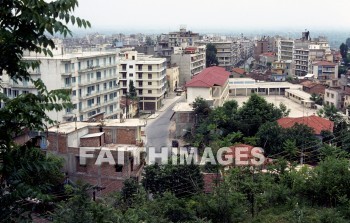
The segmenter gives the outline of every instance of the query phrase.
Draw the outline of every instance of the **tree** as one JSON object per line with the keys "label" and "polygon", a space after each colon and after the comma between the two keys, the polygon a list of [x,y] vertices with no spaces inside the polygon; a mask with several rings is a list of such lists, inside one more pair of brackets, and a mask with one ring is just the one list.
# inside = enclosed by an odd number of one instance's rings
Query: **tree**
{"label": "tree", "polygon": [[217,66],[219,64],[218,60],[216,56],[217,52],[217,50],[214,44],[209,43],[209,44],[206,45],[206,67],[209,67],[215,65],[213,66]]}
{"label": "tree", "polygon": [[76,188],[67,188],[70,193],[70,198],[66,201],[61,202],[55,210],[52,216],[54,222],[58,223],[75,222],[79,223],[108,222],[121,222],[119,221],[122,217],[122,214],[117,210],[110,206],[95,202],[90,199],[89,193],[92,189],[91,185],[85,184],[81,184],[79,183]]}
{"label": "tree", "polygon": [[342,57],[344,62],[345,62],[346,65],[348,61],[347,61],[348,45],[347,45],[343,43],[340,45],[340,53]]}
{"label": "tree", "polygon": [[350,38],[347,38],[346,40],[346,44],[348,47],[349,49],[350,47]]}
{"label": "tree", "polygon": [[133,98],[137,96],[136,89],[134,85],[134,84],[133,80],[130,80],[129,83],[129,90],[128,94],[130,98]]}
{"label": "tree", "polygon": [[310,100],[314,101],[316,104],[321,105],[323,104],[323,100],[321,96],[315,93],[312,93],[311,98],[310,96]]}
{"label": "tree", "polygon": [[[27,198],[45,201],[49,199],[50,189],[58,182],[51,179],[61,177],[57,170],[61,165],[55,159],[47,158],[35,147],[36,143],[29,142],[24,145],[16,145],[12,138],[22,134],[24,130],[31,131],[44,131],[46,127],[45,123],[51,124],[55,123],[46,115],[45,110],[54,110],[58,111],[71,106],[69,98],[69,91],[59,90],[48,91],[41,80],[33,80],[28,70],[38,68],[39,61],[22,61],[24,51],[53,56],[50,50],[55,47],[54,43],[47,35],[61,34],[65,37],[71,33],[67,25],[76,24],[80,27],[90,27],[90,23],[71,14],[78,5],[77,0],[55,1],[48,2],[43,0],[30,1],[10,0],[1,1],[0,17],[0,73],[4,72],[15,82],[26,80],[33,82],[39,94],[23,94],[13,99],[8,98],[5,94],[0,93],[0,100],[5,104],[0,110],[0,158],[2,162],[0,168],[0,195],[1,221],[16,221],[15,218],[28,218],[35,207],[29,210],[23,216],[24,204]],[[46,171],[52,171],[53,176],[49,176]]]}
{"label": "tree", "polygon": [[211,109],[208,103],[205,99],[199,97],[195,99],[192,106],[194,110],[194,113],[197,118],[196,122],[197,121],[200,122],[202,120],[208,118],[209,114],[211,111]]}
{"label": "tree", "polygon": [[146,45],[149,46],[154,46],[155,44],[153,39],[149,36],[147,36],[146,39]]}
{"label": "tree", "polygon": [[336,107],[332,104],[330,105],[324,105],[323,108],[317,111],[317,115],[324,118],[328,118],[331,121],[335,122],[335,124],[341,122],[342,118],[338,113],[338,111]]}
{"label": "tree", "polygon": [[172,193],[178,197],[184,197],[196,194],[197,193],[201,193],[204,185],[203,178],[198,165],[191,164],[179,165],[174,165],[170,164],[162,165],[154,164],[156,165],[150,165],[145,167],[144,176],[142,182],[143,185],[147,191],[153,194],[162,194],[167,191]]}
{"label": "tree", "polygon": [[282,110],[278,108],[271,103],[269,103],[262,97],[256,94],[253,94],[248,101],[244,103],[242,107],[238,111],[238,120],[240,123],[240,129],[245,136],[250,136],[255,135],[261,125],[267,122],[271,122],[276,120],[282,117],[288,113],[282,105]]}

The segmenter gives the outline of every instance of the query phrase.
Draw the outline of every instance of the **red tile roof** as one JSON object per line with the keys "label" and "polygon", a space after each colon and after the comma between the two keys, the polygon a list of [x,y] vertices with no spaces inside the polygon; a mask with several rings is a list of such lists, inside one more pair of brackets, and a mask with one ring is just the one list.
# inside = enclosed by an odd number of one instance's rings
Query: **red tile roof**
{"label": "red tile roof", "polygon": [[280,126],[284,128],[289,128],[293,126],[297,123],[306,125],[314,129],[315,133],[319,135],[320,134],[322,130],[327,130],[331,132],[333,132],[334,122],[333,122],[329,120],[315,115],[310,115],[312,116],[294,118],[288,117],[282,118],[278,120],[277,121]]}
{"label": "red tile roof", "polygon": [[275,53],[273,52],[266,52],[261,54],[262,56],[273,57],[275,56]]}
{"label": "red tile roof", "polygon": [[205,69],[197,75],[193,77],[190,81],[187,82],[185,86],[188,87],[204,87],[209,88],[215,86],[224,86],[225,84],[228,80],[230,73],[228,72],[223,68],[215,66],[213,66]]}
{"label": "red tile roof", "polygon": [[244,69],[238,68],[236,67],[232,69],[232,72],[234,72],[242,75],[246,73]]}
{"label": "red tile roof", "polygon": [[314,65],[321,66],[335,66],[336,64],[331,62],[325,61],[317,61],[313,63]]}

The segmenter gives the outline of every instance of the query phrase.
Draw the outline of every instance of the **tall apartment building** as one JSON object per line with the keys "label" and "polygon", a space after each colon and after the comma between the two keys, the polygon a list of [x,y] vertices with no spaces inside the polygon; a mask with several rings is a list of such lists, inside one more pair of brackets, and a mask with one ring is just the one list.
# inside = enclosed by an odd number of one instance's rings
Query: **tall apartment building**
{"label": "tall apartment building", "polygon": [[182,47],[193,46],[195,41],[199,40],[199,33],[194,33],[191,31],[187,31],[186,28],[182,27],[181,27],[179,31],[173,32],[169,32],[169,38],[168,36],[169,43],[169,47]]}
{"label": "tall apartment building", "polygon": [[327,84],[328,85],[332,87],[337,87],[338,85],[338,65],[334,63],[326,61],[315,61],[314,63],[313,61],[312,67],[313,73],[316,79],[321,83]]}
{"label": "tall apartment building", "polygon": [[290,39],[283,39],[279,38],[277,41],[277,45],[278,51],[277,50],[278,61],[284,60],[285,61],[289,60],[293,60],[294,42],[294,40]]}
{"label": "tall apartment building", "polygon": [[179,84],[179,67],[176,65],[169,67],[166,69],[167,79],[169,90],[169,92],[173,92],[174,91],[178,88]]}
{"label": "tall apartment building", "polygon": [[143,111],[154,111],[159,109],[162,105],[162,100],[164,97],[166,90],[166,58],[154,58],[148,55],[138,54],[137,51],[126,51],[128,52],[120,53],[119,77],[121,88],[121,95],[127,95],[129,92],[129,87],[130,81],[133,81],[136,91],[139,102],[139,109]]}
{"label": "tall apartment building", "polygon": [[179,86],[182,86],[194,76],[198,74],[204,69],[205,69],[206,63],[206,47],[204,46],[199,46],[197,47],[188,47],[182,50],[176,51],[175,52],[171,57],[171,62],[172,64],[176,64],[179,68]]}
{"label": "tall apartment building", "polygon": [[297,48],[299,49],[295,49],[294,54],[294,59],[293,61],[295,66],[294,71],[294,75],[297,76],[304,76],[308,73],[309,69],[309,49],[301,48]]}
{"label": "tall apartment building", "polygon": [[[81,121],[85,121],[102,112],[106,118],[116,118],[120,117],[119,94],[118,76],[116,56],[116,52],[83,52],[65,53],[63,47],[57,46],[58,50],[53,51],[54,55],[53,57],[29,53],[22,58],[25,60],[40,60],[40,67],[34,70],[30,70],[31,77],[35,80],[40,78],[44,83],[49,91],[57,89],[67,89],[71,91],[71,101],[73,105],[73,109],[66,109],[65,111],[53,112],[48,112],[48,116],[52,119],[60,122],[65,121],[71,121],[75,118]],[[16,83],[9,79],[7,75],[3,75],[3,92],[10,97],[15,97],[20,94],[31,93],[38,93],[33,83],[24,81]]]}
{"label": "tall apartment building", "polygon": [[269,51],[269,43],[268,39],[264,37],[265,38],[261,38],[261,39],[256,41],[254,48],[254,58],[255,60],[259,60],[259,56],[264,53]]}

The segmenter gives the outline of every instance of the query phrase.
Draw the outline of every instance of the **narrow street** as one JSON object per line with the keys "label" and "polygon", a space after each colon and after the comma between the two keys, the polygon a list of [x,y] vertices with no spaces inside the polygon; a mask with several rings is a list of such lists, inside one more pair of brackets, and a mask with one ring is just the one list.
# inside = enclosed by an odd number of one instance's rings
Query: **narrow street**
{"label": "narrow street", "polygon": [[169,135],[170,119],[173,114],[172,110],[176,103],[178,102],[185,101],[184,96],[182,96],[162,112],[158,112],[160,113],[158,117],[156,119],[152,120],[148,120],[148,123],[146,127],[147,145],[145,146],[150,147],[155,147],[156,151],[160,151],[161,146],[162,147],[167,147],[171,146],[171,142],[169,142]]}

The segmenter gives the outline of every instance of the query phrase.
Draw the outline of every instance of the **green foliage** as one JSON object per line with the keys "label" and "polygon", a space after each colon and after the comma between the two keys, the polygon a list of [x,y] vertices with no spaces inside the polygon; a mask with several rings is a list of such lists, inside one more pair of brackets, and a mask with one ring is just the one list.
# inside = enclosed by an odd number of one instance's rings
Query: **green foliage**
{"label": "green foliage", "polygon": [[184,197],[192,195],[198,193],[202,191],[204,185],[202,176],[198,165],[186,165],[174,165],[170,164],[162,165],[154,164],[156,165],[150,165],[145,167],[144,175],[142,183],[147,191],[153,194],[161,194],[167,191],[171,192],[178,197]]}
{"label": "green foliage", "polygon": [[246,136],[251,136],[255,135],[260,126],[265,123],[274,121],[284,116],[284,115],[288,115],[289,111],[287,111],[285,106],[281,105],[279,106],[283,109],[278,108],[271,103],[269,103],[262,97],[256,94],[253,94],[246,103],[244,103],[242,107],[238,110],[238,120],[240,123],[240,131]]}
{"label": "green foliage", "polygon": [[67,26],[70,23],[79,27],[90,27],[91,25],[88,21],[81,19],[70,14],[78,5],[78,0],[54,1],[47,2],[43,0],[31,1],[5,0],[1,4],[1,14],[0,51],[0,72],[5,71],[14,80],[30,79],[30,75],[27,71],[28,68],[34,68],[38,66],[38,62],[22,61],[23,51],[27,50],[34,52],[52,56],[51,51],[46,47],[54,48],[54,42],[45,33],[53,35],[58,33],[64,36],[71,35],[71,32]]}
{"label": "green foliage", "polygon": [[216,56],[217,52],[217,50],[214,44],[209,43],[209,44],[206,45],[206,67],[209,67],[215,65],[213,66],[217,66],[219,64],[218,60]]}
{"label": "green foliage", "polygon": [[49,111],[58,111],[71,106],[68,90],[56,90],[48,91],[41,80],[33,80],[27,70],[39,68],[40,62],[35,60],[33,61],[23,60],[24,51],[53,56],[51,51],[55,46],[49,35],[61,34],[64,38],[71,33],[67,25],[71,24],[86,28],[91,26],[89,22],[71,14],[78,5],[77,0],[54,1],[37,0],[33,1],[5,0],[1,1],[0,16],[0,73],[6,73],[15,82],[26,80],[32,82],[39,94],[24,94],[12,99],[0,92],[0,101],[6,104],[0,110],[0,150],[2,165],[0,170],[1,184],[0,198],[1,208],[1,221],[14,221],[25,220],[30,217],[35,205],[24,204],[26,198],[35,199],[45,202],[50,199],[49,193],[52,188],[59,183],[62,176],[59,170],[62,164],[59,160],[50,156],[46,157],[35,147],[36,143],[32,142],[19,146],[14,143],[13,139],[25,131],[46,131],[46,124],[51,125],[55,123],[44,112]]}
{"label": "green foliage", "polygon": [[128,96],[132,98],[135,98],[137,96],[136,89],[134,85],[134,84],[133,80],[130,80],[129,83],[129,90],[128,94],[129,94]]}
{"label": "green foliage", "polygon": [[91,185],[85,184],[78,184],[78,188],[75,188],[70,198],[66,201],[60,203],[53,214],[53,221],[57,223],[75,222],[79,223],[88,222],[86,223],[101,222],[121,222],[122,216],[121,212],[113,208],[102,203],[98,203],[91,201],[89,193],[92,189]]}
{"label": "green foliage", "polygon": [[323,104],[323,98],[319,95],[315,93],[313,93],[310,98],[310,100],[314,101],[316,104],[321,105]]}
{"label": "green foliage", "polygon": [[348,49],[348,45],[343,43],[340,45],[340,53],[343,59],[343,60],[345,63],[346,64],[348,63],[347,58]]}
{"label": "green foliage", "polygon": [[14,145],[8,152],[3,154],[3,162],[0,167],[2,176],[2,186],[5,182],[7,187],[3,186],[0,189],[0,219],[5,222],[16,221],[20,219],[25,219],[30,215],[31,211],[35,210],[36,204],[31,204],[24,199],[30,198],[32,199],[36,198],[45,204],[52,199],[50,192],[53,186],[57,185],[63,180],[63,176],[60,170],[63,164],[62,160],[51,155],[46,157],[39,149],[33,148],[31,144],[30,144],[19,147]]}
{"label": "green foliage", "polygon": [[317,111],[317,115],[321,117],[326,118],[336,123],[339,123],[342,119],[338,112],[337,108],[332,104],[333,105],[324,105],[322,109],[320,109]]}

